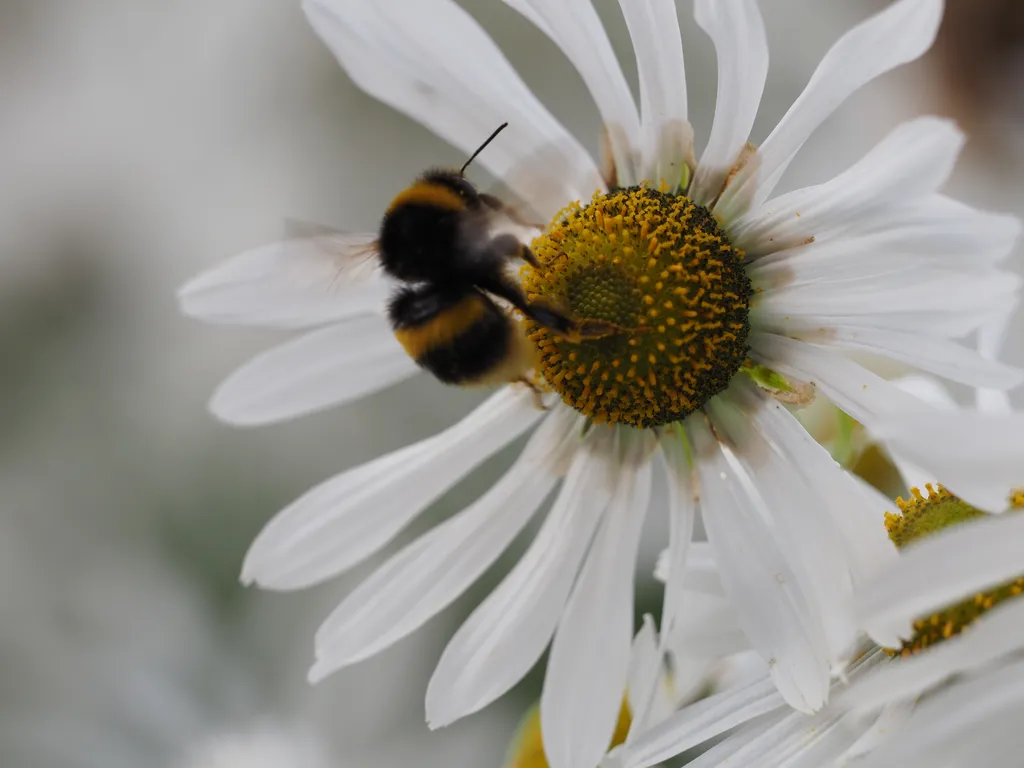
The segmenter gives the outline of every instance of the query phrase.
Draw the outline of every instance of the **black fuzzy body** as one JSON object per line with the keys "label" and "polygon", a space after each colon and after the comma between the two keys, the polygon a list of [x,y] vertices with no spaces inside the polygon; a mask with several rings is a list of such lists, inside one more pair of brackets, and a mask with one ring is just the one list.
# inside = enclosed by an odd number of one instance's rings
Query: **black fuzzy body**
{"label": "black fuzzy body", "polygon": [[[396,336],[417,338],[419,332],[432,341],[423,343],[423,348],[410,353],[416,363],[446,384],[471,384],[481,381],[500,366],[509,354],[512,335],[512,321],[490,298],[470,287],[462,289],[452,288],[440,290],[430,285],[404,287],[398,290],[389,303],[388,314]],[[439,340],[436,334],[426,331],[448,330],[456,313],[468,300],[479,310],[470,323],[458,323],[457,330]]]}
{"label": "black fuzzy body", "polygon": [[402,282],[424,282],[440,285],[472,284],[483,246],[487,244],[487,211],[473,185],[452,171],[437,170],[424,173],[413,185],[419,187],[439,187],[458,195],[459,207],[449,207],[423,202],[404,202],[390,209],[383,219],[378,240],[382,266],[389,275]]}

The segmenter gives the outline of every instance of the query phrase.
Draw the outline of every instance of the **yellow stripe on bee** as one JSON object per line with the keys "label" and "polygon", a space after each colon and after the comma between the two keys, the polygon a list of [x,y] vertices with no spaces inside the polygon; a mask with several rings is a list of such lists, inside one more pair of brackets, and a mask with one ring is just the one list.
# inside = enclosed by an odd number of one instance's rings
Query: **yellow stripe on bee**
{"label": "yellow stripe on bee", "polygon": [[479,295],[469,295],[462,299],[451,307],[446,309],[419,326],[397,329],[394,334],[409,356],[415,359],[419,359],[431,350],[449,344],[486,315],[487,309],[484,298]]}
{"label": "yellow stripe on bee", "polygon": [[461,196],[453,190],[442,185],[430,182],[422,181],[413,184],[398,194],[393,200],[388,208],[388,212],[393,211],[406,204],[416,204],[432,206],[454,211],[459,211],[465,209],[465,202]]}

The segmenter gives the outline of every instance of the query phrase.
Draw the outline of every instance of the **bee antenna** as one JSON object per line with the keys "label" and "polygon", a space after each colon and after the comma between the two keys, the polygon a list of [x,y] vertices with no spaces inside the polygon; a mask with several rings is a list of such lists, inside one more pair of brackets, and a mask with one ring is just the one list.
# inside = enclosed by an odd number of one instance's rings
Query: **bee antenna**
{"label": "bee antenna", "polygon": [[475,151],[462,167],[459,172],[460,176],[464,175],[465,171],[472,162],[500,133],[503,130],[507,127],[509,123],[505,122],[496,129]]}

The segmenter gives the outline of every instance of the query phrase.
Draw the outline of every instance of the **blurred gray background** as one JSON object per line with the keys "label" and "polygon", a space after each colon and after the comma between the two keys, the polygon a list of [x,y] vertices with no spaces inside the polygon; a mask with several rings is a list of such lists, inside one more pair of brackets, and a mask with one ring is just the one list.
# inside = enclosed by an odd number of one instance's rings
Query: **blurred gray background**
{"label": "blurred gray background", "polygon": [[[432,766],[499,766],[516,723],[540,691],[537,673],[486,711],[435,734],[426,730],[422,704],[427,679],[447,639],[514,556],[512,551],[467,598],[387,652],[312,688],[305,683],[315,629],[333,605],[379,558],[342,579],[303,593],[280,595],[242,589],[236,578],[247,544],[268,518],[307,487],[349,466],[428,435],[458,419],[478,397],[420,377],[358,404],[288,424],[248,431],[219,426],[206,412],[205,401],[219,380],[277,335],[203,326],[178,316],[174,290],[191,275],[239,251],[279,237],[290,216],[352,230],[373,230],[390,197],[427,165],[460,163],[463,156],[421,128],[356,90],[308,26],[295,0],[4,0],[0,6],[0,601],[0,765],[9,768]],[[974,204],[1024,214],[1024,15],[1019,0],[950,0],[949,18],[935,53],[857,95],[813,139],[785,183],[790,187],[822,180],[854,161],[897,121],[927,110],[955,116],[973,135],[950,191]],[[884,4],[874,1],[763,0],[773,63],[754,141],[764,138],[806,82],[820,56],[847,27]],[[545,102],[590,147],[596,144],[597,114],[578,77],[552,44],[497,0],[463,0]],[[692,2],[680,0],[691,107],[699,147],[710,126],[716,85],[713,48],[692,20]],[[499,473],[506,454],[445,497],[394,546],[462,506]],[[625,69],[635,83],[633,54],[615,0],[596,0]],[[654,523],[644,550],[641,608],[656,608],[660,595],[647,576],[663,535]],[[1013,339],[1007,357],[1021,362]]]}

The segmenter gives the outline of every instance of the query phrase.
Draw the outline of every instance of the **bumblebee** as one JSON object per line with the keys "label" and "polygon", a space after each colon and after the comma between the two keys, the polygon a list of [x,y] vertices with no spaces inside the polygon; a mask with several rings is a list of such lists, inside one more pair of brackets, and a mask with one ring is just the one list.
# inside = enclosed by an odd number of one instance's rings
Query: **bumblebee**
{"label": "bumblebee", "polygon": [[556,308],[529,299],[507,271],[510,262],[524,261],[540,269],[532,250],[513,235],[492,233],[495,217],[501,214],[518,223],[525,223],[496,197],[479,191],[464,176],[465,170],[481,151],[505,128],[505,123],[492,133],[459,170],[429,170],[395,197],[382,220],[376,247],[383,272],[403,284],[389,302],[388,313],[396,338],[416,363],[447,384],[472,385],[519,381],[529,384],[527,373],[535,364],[535,349],[526,337],[522,322],[508,314],[492,297],[505,300],[529,319],[564,336],[580,338],[602,333],[590,323],[584,333],[575,321]]}

